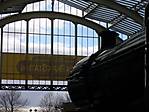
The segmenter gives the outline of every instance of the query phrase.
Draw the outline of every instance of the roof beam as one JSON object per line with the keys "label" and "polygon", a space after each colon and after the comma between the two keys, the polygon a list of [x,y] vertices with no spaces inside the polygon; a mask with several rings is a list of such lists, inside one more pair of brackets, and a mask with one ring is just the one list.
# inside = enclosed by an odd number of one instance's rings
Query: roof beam
{"label": "roof beam", "polygon": [[126,18],[126,15],[121,15],[123,14],[119,15],[111,21],[109,22],[111,25],[112,26],[108,27],[110,29],[114,26],[121,22],[122,21]]}
{"label": "roof beam", "polygon": [[96,3],[100,5],[100,4],[106,6],[111,9],[116,10],[125,15],[131,18],[136,22],[142,25],[143,25],[143,17],[140,16],[137,12],[137,11],[132,10],[127,8],[127,7],[124,6],[115,2],[115,0],[85,0],[83,1],[88,1]]}
{"label": "roof beam", "polygon": [[[111,23],[112,25],[108,28],[111,28],[119,23],[126,18],[127,18],[127,16],[122,14],[118,16],[108,23]],[[138,1],[137,4],[130,9],[135,9],[135,12],[136,10],[137,12],[136,7],[139,3]]]}
{"label": "roof beam", "polygon": [[[86,18],[84,17],[86,17],[93,12],[94,12],[94,10],[99,6],[95,4],[91,4],[86,10],[83,10],[88,13],[82,17]],[[90,8],[91,8],[91,9],[90,10]],[[87,11],[88,10],[90,11]]]}

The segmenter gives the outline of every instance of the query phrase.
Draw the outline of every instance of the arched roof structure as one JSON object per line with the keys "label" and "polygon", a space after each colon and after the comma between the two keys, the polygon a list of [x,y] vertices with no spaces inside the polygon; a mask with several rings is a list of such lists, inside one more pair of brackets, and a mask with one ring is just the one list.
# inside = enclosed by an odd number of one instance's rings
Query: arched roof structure
{"label": "arched roof structure", "polygon": [[107,22],[105,23],[109,24],[108,29],[110,29],[115,30],[127,35],[132,35],[143,30],[144,30],[143,21],[144,15],[144,11],[145,7],[148,2],[147,0],[109,0],[71,0],[73,1],[67,0],[58,0],[60,1],[75,7],[85,11],[87,13],[83,16],[86,18],[91,18],[97,20]]}
{"label": "arched roof structure", "polygon": [[[141,31],[144,30],[143,22],[144,12],[145,7],[148,2],[147,0],[105,0],[57,0],[59,1],[84,11],[84,13],[83,17],[85,18],[94,19],[94,20],[106,22],[107,24],[108,29],[114,30],[129,36]],[[44,1],[42,0],[13,0],[13,3],[12,0],[1,0],[0,3],[1,7],[0,8],[0,13],[3,14],[13,12],[17,12],[21,13],[21,12],[26,5],[30,3],[41,1]]]}

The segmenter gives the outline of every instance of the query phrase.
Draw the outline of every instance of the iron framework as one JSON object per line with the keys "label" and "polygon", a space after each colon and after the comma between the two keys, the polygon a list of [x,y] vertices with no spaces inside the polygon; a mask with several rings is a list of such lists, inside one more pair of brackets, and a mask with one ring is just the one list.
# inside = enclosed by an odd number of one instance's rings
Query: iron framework
{"label": "iron framework", "polygon": [[[88,55],[90,42],[90,38],[92,38],[92,44],[95,46],[97,40],[100,44],[100,40],[94,33],[90,36],[88,29],[78,25],[84,21],[83,25],[90,27],[98,33],[102,30],[108,29],[117,31],[128,36],[127,38],[132,36],[139,32],[144,31],[143,20],[145,7],[149,0],[139,0],[141,1],[135,0],[94,0],[20,0],[0,0],[0,15],[1,13],[0,22],[1,32],[0,37],[1,45],[1,51],[0,57],[2,61],[2,54],[4,51],[4,43],[3,44],[4,39],[7,39],[7,44],[5,44],[6,48],[5,52],[9,53],[10,51],[8,43],[12,43],[13,43],[10,39],[13,34],[15,39],[20,34],[20,43],[16,44],[17,42],[14,38],[14,43],[13,48],[14,48],[14,53],[29,53],[38,54],[34,51],[35,45],[34,47],[35,42],[31,43],[32,42],[28,43],[28,41],[38,41],[38,53],[43,50],[40,50],[42,41],[39,37],[45,36],[45,40],[44,40],[46,44],[44,49],[45,50],[44,54],[51,54],[53,55],[54,53],[59,54],[60,50],[59,50],[61,46],[59,44],[55,44],[54,41],[60,42],[61,37],[64,43],[62,47],[63,48],[63,52],[65,55],[65,50],[66,42],[69,41],[69,55],[75,54],[76,55],[82,55],[83,53],[84,47],[86,47],[87,55]],[[67,91],[67,85],[50,85],[30,84],[26,83],[14,84],[1,83],[0,79],[0,90],[25,90],[48,91]],[[44,20],[45,22],[45,28],[45,32],[41,33],[42,29],[40,29],[42,21],[39,19],[39,25],[37,26],[35,22],[37,22],[38,18],[43,18],[49,18]],[[97,22],[102,22],[106,24],[106,27],[99,26],[101,25],[90,24],[85,20],[91,19]],[[60,18],[61,19],[70,21],[67,24],[69,24],[69,32],[76,32],[72,35],[71,33],[67,34],[65,33],[67,29],[66,24],[66,21],[61,22]],[[20,31],[14,31],[18,28],[15,27],[16,24],[15,21],[19,19],[22,20],[20,24]],[[50,53],[47,48],[50,44],[46,43],[47,39],[50,41],[50,36],[51,38],[51,49]],[[15,44],[18,45],[20,44],[20,51],[15,51],[16,49]],[[15,28],[11,32],[10,22],[14,22],[13,27]],[[34,27],[32,33],[29,28],[30,24]],[[60,32],[60,25],[64,27],[62,32]],[[54,26],[59,28],[55,34]],[[26,42],[22,43],[23,37],[26,37]],[[92,47],[92,51],[95,52],[97,47]],[[42,2],[45,5],[43,10],[41,6]],[[65,3],[60,7],[63,7],[62,10],[58,7],[62,4],[60,3]],[[24,22],[27,28],[23,31]],[[67,14],[62,13],[67,13],[72,14],[66,18]],[[48,23],[50,23],[51,29],[48,29]],[[40,31],[37,32],[35,31],[38,26]],[[33,51],[32,49],[31,53],[29,47],[33,46]],[[76,15],[80,17],[80,19],[76,18],[77,17],[71,15]],[[23,48],[23,44],[26,44],[27,47]],[[51,17],[47,16],[49,13],[50,10]],[[79,47],[81,47],[81,51],[78,52]],[[25,52],[22,52],[22,49],[26,49]],[[75,47],[74,54],[72,48]],[[3,27],[8,26],[7,30]],[[83,35],[85,31],[87,35]],[[71,37],[68,41],[67,37]],[[0,66],[3,64],[1,60]],[[77,10],[73,11],[75,7]],[[62,14],[57,16],[56,14]],[[81,32],[79,35],[79,29]],[[98,45],[98,50],[100,47]],[[2,71],[0,67],[0,72]],[[73,28],[71,24],[73,24]],[[55,51],[52,49],[56,49]],[[42,15],[45,14],[45,16]],[[59,23],[62,22],[62,24]],[[7,20],[8,17],[8,22]],[[1,79],[1,74],[0,77]]]}

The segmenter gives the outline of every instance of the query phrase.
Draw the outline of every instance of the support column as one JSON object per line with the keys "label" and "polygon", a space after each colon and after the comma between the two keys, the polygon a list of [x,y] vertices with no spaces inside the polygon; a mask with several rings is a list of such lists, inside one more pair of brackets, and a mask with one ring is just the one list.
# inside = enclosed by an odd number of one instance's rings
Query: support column
{"label": "support column", "polygon": [[145,99],[144,97],[145,101],[146,111],[147,112],[149,111],[149,77],[148,68],[147,70],[149,63],[149,58],[148,60],[149,56],[148,53],[149,53],[148,49],[149,51],[149,44],[148,46],[149,42],[149,4],[148,4],[145,10],[145,28],[146,38],[145,45],[146,43],[145,52]]}
{"label": "support column", "polygon": [[[54,47],[53,48],[54,44],[54,21],[55,20],[51,19],[51,55],[53,55]],[[53,85],[53,80],[51,80],[51,85]],[[53,86],[50,87],[53,89]]]}
{"label": "support column", "polygon": [[101,44],[102,38],[101,38],[99,33],[97,31],[98,37],[98,51],[101,50]]}
{"label": "support column", "polygon": [[0,88],[1,90],[1,85],[2,81],[1,83],[2,79],[2,56],[3,44],[3,26],[1,29],[1,33],[0,46]]}
{"label": "support column", "polygon": [[[28,60],[29,46],[29,20],[26,20],[26,60]],[[25,88],[28,89],[28,76],[27,76],[26,77],[25,84]],[[27,65],[25,65],[26,67],[27,69]],[[26,76],[27,74],[27,72],[26,70]]]}

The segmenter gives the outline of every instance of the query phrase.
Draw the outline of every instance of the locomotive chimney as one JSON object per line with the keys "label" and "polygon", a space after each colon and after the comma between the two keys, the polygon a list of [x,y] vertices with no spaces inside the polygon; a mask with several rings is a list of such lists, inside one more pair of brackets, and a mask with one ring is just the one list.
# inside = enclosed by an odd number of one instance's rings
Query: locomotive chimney
{"label": "locomotive chimney", "polygon": [[103,31],[103,33],[102,31],[100,35],[102,39],[101,44],[101,49],[110,49],[114,47],[118,44],[122,42],[122,38],[121,40],[118,36],[120,35],[114,31]]}

